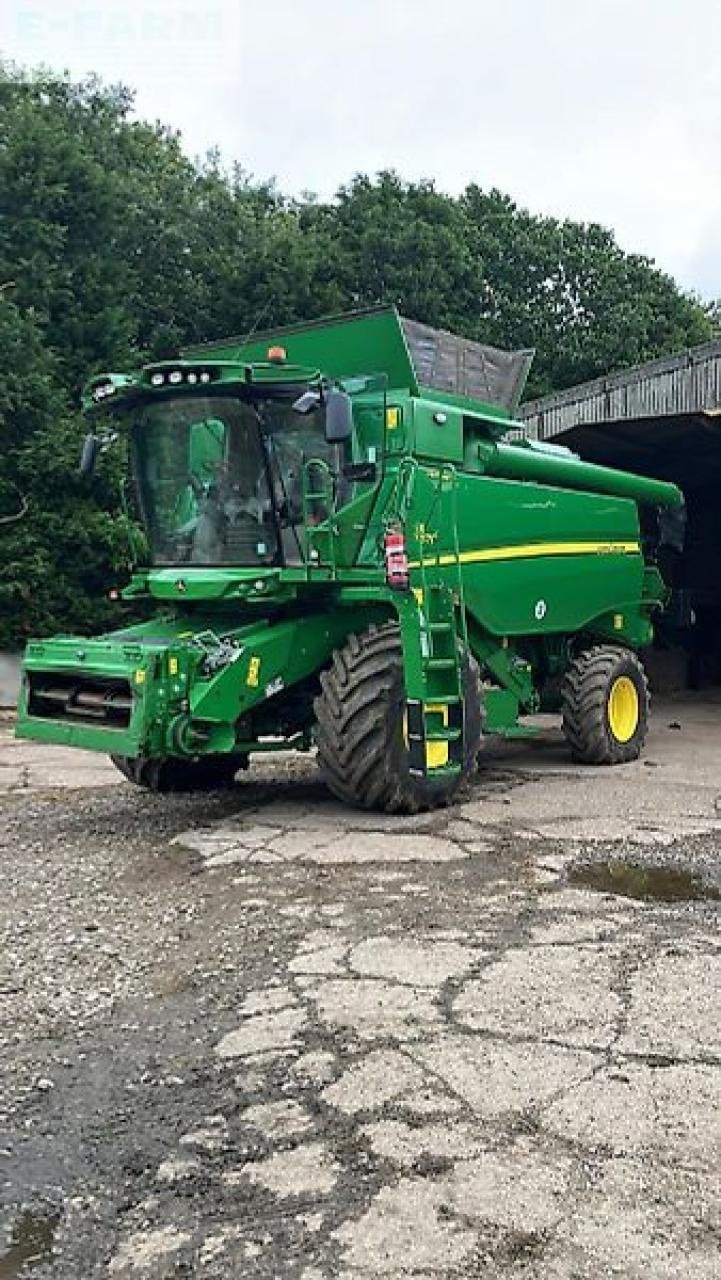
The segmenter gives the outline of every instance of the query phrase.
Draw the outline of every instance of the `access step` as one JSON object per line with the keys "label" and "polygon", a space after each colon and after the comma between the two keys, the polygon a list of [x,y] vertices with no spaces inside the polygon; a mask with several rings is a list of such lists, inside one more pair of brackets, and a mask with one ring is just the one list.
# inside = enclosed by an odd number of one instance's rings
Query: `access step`
{"label": "access step", "polygon": [[431,779],[457,777],[461,772],[461,765],[452,764],[444,764],[442,765],[428,766],[425,768],[417,768],[409,765],[409,773],[417,777],[425,777]]}
{"label": "access step", "polygon": [[462,730],[459,728],[443,728],[445,729],[431,730],[426,732],[425,737],[426,742],[434,741],[449,742],[454,742],[462,739]]}
{"label": "access step", "polygon": [[428,703],[425,704],[426,711],[432,712],[435,707],[462,707],[462,701],[457,694],[445,694],[433,695]]}

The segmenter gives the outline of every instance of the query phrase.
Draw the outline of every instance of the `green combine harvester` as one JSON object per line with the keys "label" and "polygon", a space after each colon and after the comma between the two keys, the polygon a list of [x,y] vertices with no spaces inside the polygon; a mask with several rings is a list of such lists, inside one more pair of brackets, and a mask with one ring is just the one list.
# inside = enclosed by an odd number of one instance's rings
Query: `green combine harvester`
{"label": "green combine harvester", "polygon": [[93,639],[69,635],[29,642],[16,730],[20,736],[108,753],[129,781],[157,791],[228,786],[254,753],[315,747],[330,791],[350,804],[392,812],[411,812],[446,803],[474,768],[484,735],[524,733],[523,717],[559,708],[573,757],[597,765],[626,762],[638,757],[647,729],[648,687],[637,652],[652,638],[652,617],[667,593],[641,532],[640,507],[677,507],[683,498],[676,486],[581,462],[566,450],[507,438],[533,353],[505,353],[405,319],[386,306],[200,347],[133,373],[96,376],[85,389],[84,404],[95,424],[82,453],[87,473],[104,442],[126,432],[149,555],[121,596],[154,602],[153,619]]}

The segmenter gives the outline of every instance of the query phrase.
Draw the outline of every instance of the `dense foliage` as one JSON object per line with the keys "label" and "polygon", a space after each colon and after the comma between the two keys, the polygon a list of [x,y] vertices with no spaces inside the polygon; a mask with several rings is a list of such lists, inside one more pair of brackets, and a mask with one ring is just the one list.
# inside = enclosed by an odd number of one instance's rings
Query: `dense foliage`
{"label": "dense foliage", "polygon": [[77,479],[76,464],[83,428],[77,412],[79,384],[94,371],[132,366],[144,357],[170,354],[182,343],[388,300],[412,317],[503,346],[536,346],[537,354],[529,394],[559,388],[642,359],[704,341],[714,333],[713,317],[643,257],[624,254],[604,228],[532,216],[503,194],[470,186],[456,199],[436,190],[432,182],[406,183],[393,173],[356,177],[329,202],[288,199],[270,185],[251,181],[240,168],[227,173],[214,155],[198,168],[187,159],[172,131],[131,119],[132,97],[125,89],[0,67],[0,646],[55,628],[97,629],[111,617],[104,592],[128,563],[128,529],[119,494],[122,460],[108,456],[91,486]]}

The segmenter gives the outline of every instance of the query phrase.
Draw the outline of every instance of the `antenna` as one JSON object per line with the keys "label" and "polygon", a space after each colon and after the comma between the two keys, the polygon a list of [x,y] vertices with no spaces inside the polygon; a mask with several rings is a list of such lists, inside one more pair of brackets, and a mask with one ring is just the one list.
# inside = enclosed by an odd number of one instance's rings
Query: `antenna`
{"label": "antenna", "polygon": [[243,337],[239,345],[240,348],[246,344],[257,330],[260,323],[268,313],[270,304],[267,300],[257,314],[256,318],[251,327]]}

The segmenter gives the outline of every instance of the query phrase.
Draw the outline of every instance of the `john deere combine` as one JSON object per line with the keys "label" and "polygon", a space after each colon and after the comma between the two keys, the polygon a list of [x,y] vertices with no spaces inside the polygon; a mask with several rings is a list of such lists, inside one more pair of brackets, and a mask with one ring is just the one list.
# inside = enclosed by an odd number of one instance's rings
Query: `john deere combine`
{"label": "john deere combine", "polygon": [[546,707],[560,707],[571,752],[579,760],[608,765],[637,758],[646,734],[648,691],[638,651],[652,636],[652,614],[665,600],[664,584],[641,540],[639,507],[680,505],[682,496],[674,486],[583,463],[567,451],[507,440],[532,353],[507,354],[406,320],[387,307],[187,350],[181,358],[91,380],[83,401],[96,424],[83,453],[87,471],[102,440],[126,432],[149,553],[122,596],[155,601],[153,620],[92,639],[64,636],[28,644],[18,726],[20,736],[107,752],[130,781],[157,790],[227,785],[255,752],[317,747],[320,766],[332,792],[350,803],[393,813],[446,803],[473,767],[484,735],[522,733],[522,718]]}

